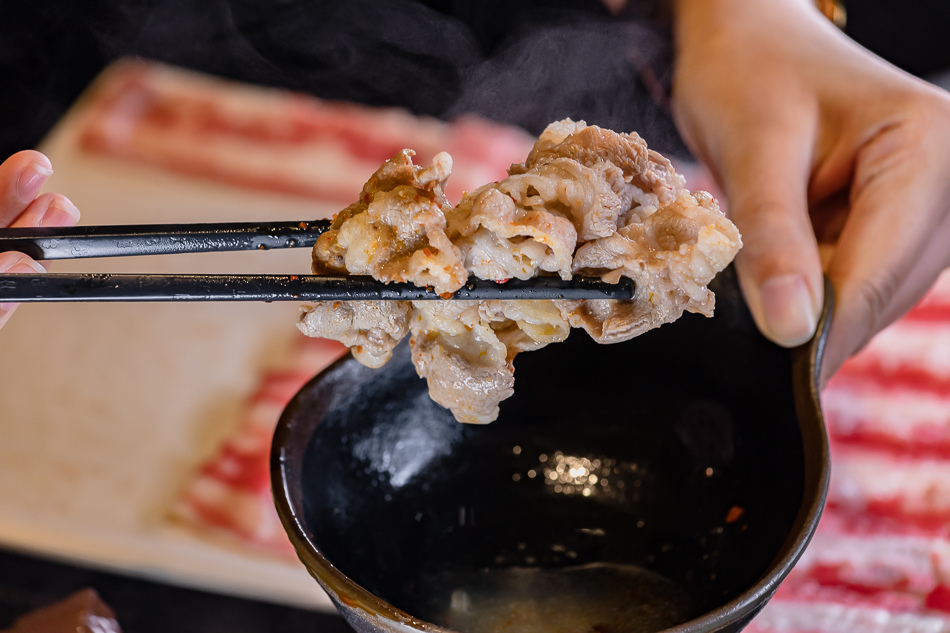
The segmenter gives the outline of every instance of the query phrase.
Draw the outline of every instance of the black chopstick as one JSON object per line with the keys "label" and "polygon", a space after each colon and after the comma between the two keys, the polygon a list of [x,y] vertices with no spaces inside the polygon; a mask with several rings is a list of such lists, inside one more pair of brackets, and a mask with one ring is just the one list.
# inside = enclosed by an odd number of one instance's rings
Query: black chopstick
{"label": "black chopstick", "polygon": [[256,250],[279,248],[312,247],[319,236],[329,228],[330,220],[309,221],[172,224],[19,228],[0,229],[0,251],[20,251],[40,260],[49,260],[209,252]]}
{"label": "black chopstick", "polygon": [[554,277],[544,277],[500,283],[472,278],[464,287],[449,297],[440,296],[432,290],[405,283],[384,283],[365,276],[265,275],[146,275],[124,274],[72,274],[53,273],[49,274],[0,274],[0,303],[43,302],[131,301],[136,302],[169,301],[276,301],[431,300],[435,299],[490,300],[615,299],[632,299],[635,291],[634,283],[626,278],[617,284],[609,284],[594,278],[577,278],[567,281]]}
{"label": "black chopstick", "polygon": [[[424,300],[441,298],[433,291],[406,283],[383,283],[369,277],[351,276],[338,277],[305,275],[172,275],[58,274],[36,275],[0,274],[0,303],[82,301],[229,301]],[[0,229],[0,251],[19,251],[39,260],[48,260],[312,247],[320,235],[330,228],[330,220],[308,221],[172,224],[18,228]],[[631,299],[635,290],[632,283],[608,284],[594,278],[565,281],[554,277],[542,277],[524,281],[512,280],[502,284],[473,278],[450,298],[466,300],[517,299]]]}

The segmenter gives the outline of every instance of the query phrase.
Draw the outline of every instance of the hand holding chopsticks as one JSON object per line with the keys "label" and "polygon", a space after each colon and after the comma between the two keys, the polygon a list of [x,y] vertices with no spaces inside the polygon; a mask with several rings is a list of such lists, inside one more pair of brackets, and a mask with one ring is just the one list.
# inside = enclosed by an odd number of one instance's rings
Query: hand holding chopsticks
{"label": "hand holding chopsticks", "polygon": [[[74,225],[79,219],[79,211],[64,195],[53,193],[39,193],[42,187],[52,173],[51,164],[48,158],[41,153],[33,150],[23,150],[0,162],[0,227],[15,226],[29,227]],[[32,274],[45,272],[44,267],[22,252],[0,252],[0,273],[19,273]],[[0,300],[0,328],[10,318],[17,305]]]}
{"label": "hand holding chopsticks", "polygon": [[[280,275],[172,275],[54,274],[40,275],[10,274],[0,275],[0,302],[99,301],[236,301],[421,300],[447,298],[467,300],[510,299],[631,299],[634,293],[633,283],[627,280],[610,285],[598,279],[579,278],[565,281],[557,277],[539,277],[525,281],[513,280],[503,283],[473,279],[450,297],[442,297],[432,290],[407,283],[385,283],[366,276]],[[0,229],[0,251],[19,251],[44,260],[272,249],[277,248],[310,248],[329,226],[329,221],[299,222],[104,226],[22,229]]]}

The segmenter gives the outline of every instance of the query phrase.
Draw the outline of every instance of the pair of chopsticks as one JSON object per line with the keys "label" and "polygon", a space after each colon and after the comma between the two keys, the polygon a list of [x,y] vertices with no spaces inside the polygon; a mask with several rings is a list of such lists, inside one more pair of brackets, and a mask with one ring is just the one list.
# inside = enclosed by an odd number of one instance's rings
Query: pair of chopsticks
{"label": "pair of chopsticks", "polygon": [[[427,300],[443,298],[433,290],[408,283],[384,283],[367,276],[281,275],[193,275],[50,273],[46,274],[0,274],[0,303],[71,301],[272,301]],[[47,260],[312,247],[319,236],[329,228],[329,220],[315,221],[259,223],[227,223],[17,228],[0,229],[0,251],[20,251],[38,260]],[[632,282],[625,279],[620,284],[609,284],[594,278],[578,278],[566,281],[556,277],[538,277],[526,281],[516,280],[500,283],[472,278],[449,298],[467,300],[632,299],[635,290]]]}

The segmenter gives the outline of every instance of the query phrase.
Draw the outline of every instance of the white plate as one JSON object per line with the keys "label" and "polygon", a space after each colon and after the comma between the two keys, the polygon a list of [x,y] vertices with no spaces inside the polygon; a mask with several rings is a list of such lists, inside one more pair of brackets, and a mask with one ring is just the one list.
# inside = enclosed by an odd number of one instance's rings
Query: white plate
{"label": "white plate", "polygon": [[[239,551],[185,532],[167,521],[168,506],[190,474],[238,424],[242,402],[266,368],[280,365],[293,347],[298,306],[294,303],[33,304],[22,306],[0,335],[0,543],[16,549],[178,584],[324,610],[333,609],[329,601],[300,564]],[[41,147],[51,158],[55,172],[45,190],[64,192],[82,209],[84,224],[311,219],[330,215],[338,207],[287,196],[245,191],[79,152],[76,142],[76,111],[55,129]],[[58,262],[55,271],[112,272],[307,272],[311,255],[307,249]]]}

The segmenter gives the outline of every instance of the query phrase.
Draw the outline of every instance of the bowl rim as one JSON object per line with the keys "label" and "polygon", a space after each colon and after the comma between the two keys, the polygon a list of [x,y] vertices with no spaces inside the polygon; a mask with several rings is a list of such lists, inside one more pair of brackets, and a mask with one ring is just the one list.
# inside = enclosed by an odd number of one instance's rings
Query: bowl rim
{"label": "bowl rim", "polygon": [[[748,622],[771,598],[809,544],[821,517],[827,496],[830,476],[830,452],[827,433],[820,404],[821,366],[834,308],[834,289],[826,277],[824,290],[825,300],[814,338],[791,351],[793,392],[796,412],[804,444],[817,444],[819,450],[805,454],[803,493],[801,504],[787,536],[778,552],[756,583],[725,604],[685,623],[665,629],[657,633],[711,633],[728,624]],[[397,608],[360,586],[331,563],[312,540],[300,513],[294,506],[292,484],[287,476],[288,465],[293,458],[287,451],[293,432],[289,405],[282,413],[273,437],[270,468],[272,492],[278,515],[299,559],[337,605],[362,610],[377,618],[384,618],[413,630],[434,633],[458,633],[414,617]],[[349,360],[349,355],[344,355],[323,371],[327,371]],[[300,390],[306,390],[323,375],[321,371]]]}

